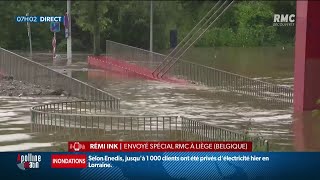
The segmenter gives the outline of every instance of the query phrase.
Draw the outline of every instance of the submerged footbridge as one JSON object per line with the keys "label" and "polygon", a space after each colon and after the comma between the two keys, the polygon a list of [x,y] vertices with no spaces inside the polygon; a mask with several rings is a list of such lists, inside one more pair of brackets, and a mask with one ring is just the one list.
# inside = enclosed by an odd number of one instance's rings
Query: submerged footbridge
{"label": "submerged footbridge", "polygon": [[[57,102],[39,105],[31,108],[31,131],[44,135],[52,134],[69,138],[71,140],[100,140],[117,141],[121,140],[128,141],[132,140],[165,141],[237,141],[250,140],[254,142],[254,148],[260,151],[269,150],[269,142],[259,137],[252,137],[246,133],[236,132],[182,116],[145,115],[141,116],[124,114],[120,108],[120,98],[88,84],[67,76],[54,70],[4,49],[0,49],[0,74],[10,75],[19,80],[49,87],[62,89],[68,92],[71,96],[79,98],[78,101]],[[88,64],[97,68],[144,79],[173,83],[204,85],[216,90],[222,90],[246,97],[283,104],[291,106],[293,101],[293,90],[289,87],[273,84],[214,68],[183,60],[182,57],[185,53],[216,21],[227,9],[231,7],[234,1],[223,1],[219,0],[205,16],[178,45],[174,50],[167,55],[156,53],[119,43],[106,40],[106,56],[88,56]]]}
{"label": "submerged footbridge", "polygon": [[93,56],[88,56],[88,64],[93,67],[112,71],[129,76],[134,76],[146,79],[173,83],[194,84],[207,86],[214,89],[227,91],[239,94],[244,97],[253,98],[260,100],[273,102],[284,105],[292,106],[293,102],[293,89],[285,85],[280,85],[262,81],[212,67],[206,66],[181,59],[161,78],[155,77],[152,75],[154,69],[160,66],[163,61],[166,57],[166,55],[161,54],[111,41],[107,40],[106,43],[106,47],[107,55],[99,57]]}
{"label": "submerged footbridge", "polygon": [[33,133],[37,133],[41,136],[49,136],[51,134],[71,140],[100,140],[117,141],[121,140],[128,141],[132,140],[177,141],[240,141],[249,140],[254,142],[254,149],[260,151],[269,151],[269,142],[259,137],[253,137],[243,133],[232,131],[204,123],[184,117],[172,116],[147,116],[123,115],[120,110],[120,99],[102,90],[96,88],[88,84],[67,76],[45,66],[1,48],[0,51],[0,71],[2,75],[9,75],[19,80],[49,87],[54,89],[59,88],[66,90],[69,94],[83,100],[49,103],[35,106],[31,108],[31,129]]}
{"label": "submerged footbridge", "polygon": [[114,71],[120,73],[125,73],[131,76],[137,76],[145,79],[161,81],[173,83],[185,83],[200,84],[214,88],[225,90],[241,94],[244,96],[249,96],[270,101],[274,101],[285,104],[292,105],[293,101],[293,89],[290,87],[265,82],[233,73],[225,71],[212,67],[205,66],[180,59],[203,35],[232,5],[236,1],[220,1],[216,2],[213,6],[203,18],[199,22],[168,55],[161,54],[115,42],[107,40],[106,43],[106,56],[88,56],[88,64],[95,67]]}

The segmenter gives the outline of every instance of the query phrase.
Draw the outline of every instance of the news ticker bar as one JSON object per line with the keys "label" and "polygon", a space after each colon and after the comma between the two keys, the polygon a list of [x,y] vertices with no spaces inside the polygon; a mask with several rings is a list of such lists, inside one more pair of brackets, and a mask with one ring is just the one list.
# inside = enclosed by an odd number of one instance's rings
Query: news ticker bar
{"label": "news ticker bar", "polygon": [[218,152],[0,152],[1,160],[5,163],[0,163],[0,168],[3,173],[0,175],[1,179],[9,179],[19,177],[19,179],[38,179],[41,177],[55,179],[73,179],[78,176],[81,179],[113,179],[149,179],[233,179],[242,180],[255,179],[270,179],[274,180],[293,179],[320,179],[319,170],[320,152]]}
{"label": "news ticker bar", "polygon": [[51,154],[51,168],[111,168],[113,167],[112,163],[130,163],[153,162],[211,162],[224,161],[224,162],[228,161],[255,162],[267,162],[271,159],[267,156],[245,155],[236,155],[231,156],[227,155],[210,156],[206,155],[202,156],[196,155],[188,155],[184,156],[178,155],[140,155],[128,155],[130,154],[124,155],[97,155],[75,154]]}
{"label": "news ticker bar", "polygon": [[68,151],[71,152],[252,152],[252,142],[90,142],[84,141],[82,142],[68,142]]}
{"label": "news ticker bar", "polygon": [[21,22],[21,23],[25,22],[34,23],[39,23],[56,22],[62,22],[63,24],[64,20],[64,16],[16,16],[15,18],[16,22]]}

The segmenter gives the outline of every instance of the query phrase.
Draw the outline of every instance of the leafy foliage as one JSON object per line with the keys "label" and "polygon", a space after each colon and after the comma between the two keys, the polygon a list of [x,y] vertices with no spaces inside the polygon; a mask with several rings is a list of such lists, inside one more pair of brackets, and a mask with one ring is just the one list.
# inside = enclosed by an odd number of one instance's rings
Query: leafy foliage
{"label": "leafy foliage", "polygon": [[73,5],[74,10],[72,12],[76,17],[76,23],[81,27],[83,31],[88,31],[92,33],[94,32],[94,27],[96,22],[101,33],[106,31],[108,26],[111,24],[111,20],[107,17],[108,7],[108,2],[106,1],[76,1]]}
{"label": "leafy foliage", "polygon": [[252,151],[259,152],[270,151],[270,149],[268,141],[264,139],[261,133],[254,133],[254,135],[250,135],[254,132],[252,132],[252,128],[253,124],[252,123],[252,119],[250,119],[247,124],[244,128],[243,134],[245,135],[244,141],[251,141],[252,143]]}
{"label": "leafy foliage", "polygon": [[[105,40],[108,39],[139,47],[145,49],[149,49],[150,7],[150,1],[72,1],[72,28],[73,50],[78,51],[86,51],[94,49],[94,53],[98,54],[104,50]],[[294,44],[295,27],[273,27],[273,14],[290,14],[295,13],[295,1],[237,1],[217,22],[213,27],[208,30],[195,46],[272,46]],[[165,49],[169,47],[169,31],[176,28],[178,32],[178,41],[181,41],[188,33],[211,8],[215,2],[211,1],[153,1],[154,13],[153,19],[154,49],[158,51]],[[14,17],[25,15],[28,11],[30,15],[41,16],[62,16],[66,11],[66,1],[0,1],[0,16],[1,22],[4,26],[0,26],[0,46],[10,49],[17,49],[21,50],[28,49],[28,41],[26,23],[16,23]],[[49,23],[32,23],[31,26],[33,46],[33,50],[48,50],[52,49],[51,42],[53,34],[49,30]],[[63,28],[61,33],[57,33],[57,39],[58,49],[65,50],[65,41]]]}
{"label": "leafy foliage", "polygon": [[101,51],[100,44],[100,33],[102,33],[106,31],[111,21],[107,16],[108,8],[108,2],[106,1],[78,1],[74,3],[74,5],[75,10],[73,14],[75,14],[76,18],[76,22],[83,31],[88,31],[93,35],[94,43],[94,54],[98,55]]}
{"label": "leafy foliage", "polygon": [[[320,117],[320,109],[316,109],[312,111],[312,116],[316,117]],[[320,105],[320,99],[318,100],[317,100],[316,104]]]}

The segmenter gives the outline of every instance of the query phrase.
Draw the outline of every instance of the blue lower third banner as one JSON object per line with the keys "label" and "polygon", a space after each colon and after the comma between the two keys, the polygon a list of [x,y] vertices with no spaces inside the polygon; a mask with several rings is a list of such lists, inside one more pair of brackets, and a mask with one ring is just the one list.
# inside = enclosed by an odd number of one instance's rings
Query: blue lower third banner
{"label": "blue lower third banner", "polygon": [[0,179],[14,178],[19,179],[53,179],[61,178],[66,179],[81,179],[85,180],[98,179],[111,180],[152,179],[172,179],[187,180],[210,179],[239,180],[252,179],[256,180],[271,179],[316,179],[320,179],[319,171],[320,153],[282,153],[278,152],[266,153],[261,153],[245,152],[241,153],[231,152],[226,153],[214,152],[175,152],[149,153],[145,152],[141,153],[137,152],[127,153],[122,152],[114,153],[72,153],[68,152],[62,153],[55,153],[19,152],[13,153],[0,153],[2,162],[0,165],[1,170]]}

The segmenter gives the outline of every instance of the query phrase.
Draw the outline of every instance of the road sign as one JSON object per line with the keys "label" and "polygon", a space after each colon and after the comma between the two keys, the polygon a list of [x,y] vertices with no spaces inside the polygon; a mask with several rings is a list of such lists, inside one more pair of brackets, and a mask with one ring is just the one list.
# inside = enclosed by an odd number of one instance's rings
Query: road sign
{"label": "road sign", "polygon": [[50,28],[51,32],[59,32],[60,30],[60,22],[51,22],[50,24]]}

